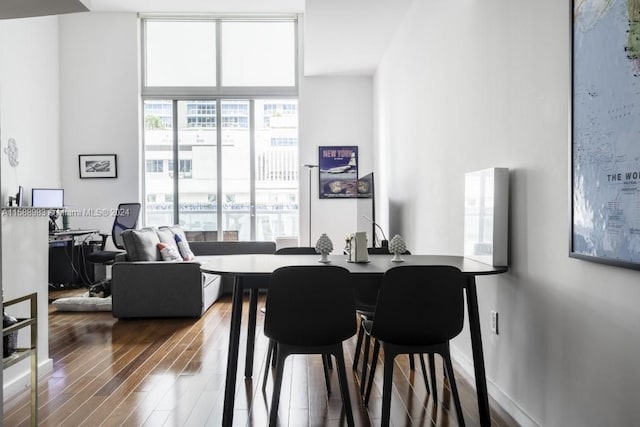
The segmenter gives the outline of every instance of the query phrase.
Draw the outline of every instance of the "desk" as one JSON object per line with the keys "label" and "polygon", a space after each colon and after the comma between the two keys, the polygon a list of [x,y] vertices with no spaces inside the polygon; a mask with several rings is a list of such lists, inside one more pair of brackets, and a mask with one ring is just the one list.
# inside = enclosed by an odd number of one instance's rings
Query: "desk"
{"label": "desk", "polygon": [[[49,281],[50,285],[57,284],[84,284],[86,280],[93,281],[93,273],[89,274],[84,260],[83,251],[80,252],[76,251],[77,239],[82,240],[99,231],[94,229],[74,229],[72,230],[59,230],[49,233]],[[89,250],[93,247],[87,247]],[[83,277],[82,272],[86,275]]]}
{"label": "desk", "polygon": [[[231,275],[235,278],[233,287],[232,310],[225,390],[223,417],[222,426],[232,426],[233,411],[237,371],[239,342],[242,312],[242,297],[245,289],[251,289],[252,293],[251,301],[248,340],[253,340],[255,332],[255,316],[253,304],[257,291],[250,286],[244,286],[243,277],[268,276],[276,269],[287,266],[318,265],[319,255],[226,255],[206,262],[201,267],[202,272],[224,275]],[[475,276],[505,273],[508,267],[494,267],[459,256],[419,255],[402,255],[406,262],[396,263],[391,261],[391,255],[370,255],[370,263],[348,263],[343,255],[334,255],[329,257],[331,264],[346,268],[353,274],[369,274],[380,275],[390,268],[403,265],[448,265],[460,269],[467,279],[465,285],[478,402],[481,426],[491,425],[478,309]]]}

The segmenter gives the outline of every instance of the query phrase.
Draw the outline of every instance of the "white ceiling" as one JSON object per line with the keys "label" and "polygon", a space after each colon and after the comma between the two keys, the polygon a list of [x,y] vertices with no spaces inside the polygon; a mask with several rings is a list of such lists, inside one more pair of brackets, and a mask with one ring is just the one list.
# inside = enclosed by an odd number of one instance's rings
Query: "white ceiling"
{"label": "white ceiling", "polygon": [[[22,16],[37,16],[60,13],[68,13],[69,4],[82,7],[83,3],[90,11],[101,12],[180,13],[304,13],[304,75],[371,75],[375,70],[395,31],[413,0],[143,0],[0,0],[0,19]],[[15,8],[23,8],[19,16]]]}
{"label": "white ceiling", "polygon": [[324,75],[328,74],[347,75],[371,75],[375,70],[381,58],[413,0],[307,0],[304,18],[305,75]]}

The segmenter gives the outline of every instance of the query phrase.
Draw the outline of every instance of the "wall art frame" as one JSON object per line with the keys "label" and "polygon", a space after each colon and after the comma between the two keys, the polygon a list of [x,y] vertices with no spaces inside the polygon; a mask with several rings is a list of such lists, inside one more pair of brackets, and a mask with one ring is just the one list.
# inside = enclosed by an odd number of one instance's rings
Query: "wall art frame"
{"label": "wall art frame", "polygon": [[358,146],[319,146],[319,199],[333,199],[358,198]]}
{"label": "wall art frame", "polygon": [[608,2],[588,2],[572,1],[571,48],[570,202],[569,257],[640,270],[640,145],[637,141],[640,137],[640,42],[640,6],[638,2],[616,0]]}
{"label": "wall art frame", "polygon": [[82,179],[109,178],[117,178],[117,154],[82,154],[77,157],[79,157],[79,177]]}

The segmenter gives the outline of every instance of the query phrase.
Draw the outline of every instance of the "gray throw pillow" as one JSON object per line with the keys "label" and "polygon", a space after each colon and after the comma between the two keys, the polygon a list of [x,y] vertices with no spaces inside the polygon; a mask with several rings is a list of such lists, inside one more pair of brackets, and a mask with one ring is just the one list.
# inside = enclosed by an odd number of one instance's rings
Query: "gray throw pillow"
{"label": "gray throw pillow", "polygon": [[128,259],[131,261],[156,261],[161,260],[157,246],[158,243],[160,243],[160,239],[155,228],[144,228],[137,230],[127,230],[122,233],[123,240]]}

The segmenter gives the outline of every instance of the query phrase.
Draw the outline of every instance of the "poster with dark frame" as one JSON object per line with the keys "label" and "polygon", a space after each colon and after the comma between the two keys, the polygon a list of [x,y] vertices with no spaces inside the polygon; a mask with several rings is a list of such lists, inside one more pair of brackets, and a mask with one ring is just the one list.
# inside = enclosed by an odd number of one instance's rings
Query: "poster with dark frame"
{"label": "poster with dark frame", "polygon": [[89,155],[83,154],[79,156],[79,175],[81,179],[92,178],[117,178],[117,156],[114,154],[95,154]]}
{"label": "poster with dark frame", "polygon": [[319,199],[331,199],[354,198],[358,197],[358,146],[321,146],[319,149]]}
{"label": "poster with dark frame", "polygon": [[572,75],[571,144],[570,257],[640,270],[640,42],[640,4],[635,1],[614,0],[606,2],[572,2]]}

